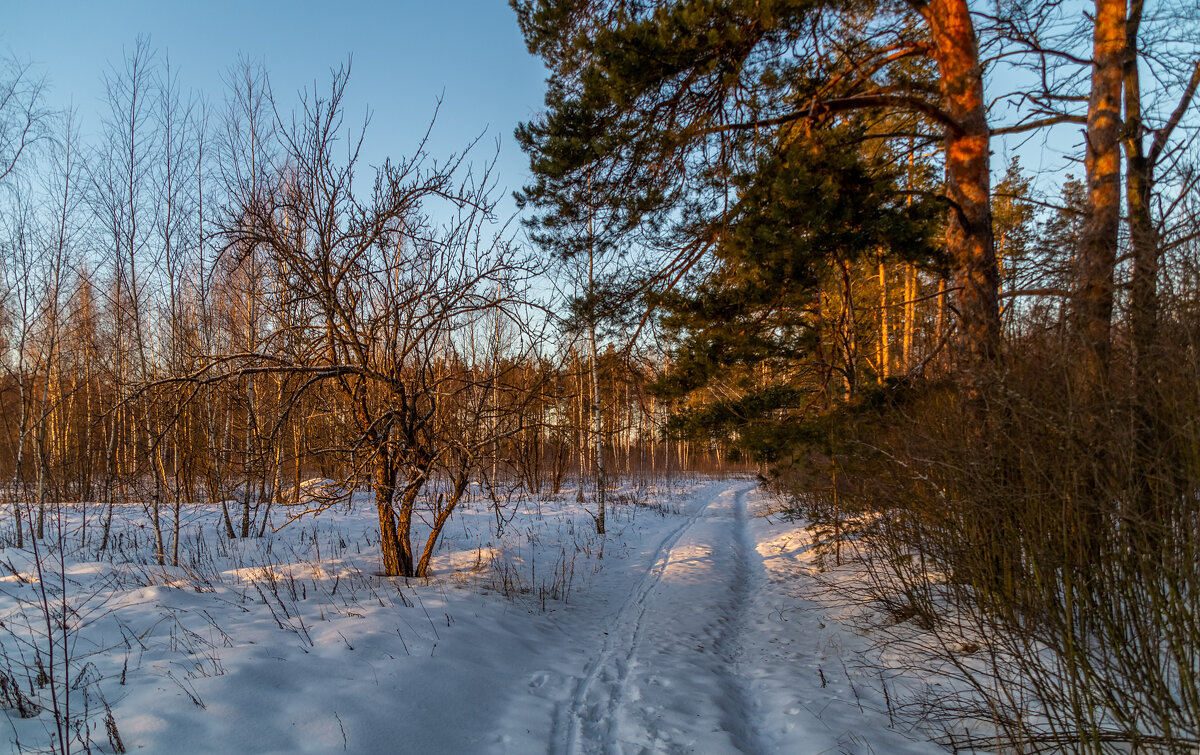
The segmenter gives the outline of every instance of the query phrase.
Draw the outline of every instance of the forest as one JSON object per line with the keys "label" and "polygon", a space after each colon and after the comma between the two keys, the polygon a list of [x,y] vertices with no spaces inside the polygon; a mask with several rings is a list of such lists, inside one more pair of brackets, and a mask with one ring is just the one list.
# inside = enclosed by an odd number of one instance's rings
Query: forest
{"label": "forest", "polygon": [[[566,256],[598,252],[650,259],[644,292],[656,305],[672,362],[656,383],[658,395],[691,401],[668,424],[683,437],[731,444],[768,469],[767,477],[824,536],[835,560],[854,559],[900,621],[916,621],[941,639],[936,661],[959,671],[971,692],[930,705],[992,720],[997,733],[955,744],[1032,751],[1186,751],[1197,739],[1196,277],[1197,215],[1195,94],[1200,80],[1196,10],[1181,4],[1097,0],[1093,3],[839,2],[531,2],[516,3],[529,45],[550,67],[546,112],[519,130],[537,177],[524,194],[536,240]],[[1072,133],[1074,174],[1041,175],[991,160],[1009,140],[1047,138],[1050,128]]]}
{"label": "forest", "polygon": [[[1187,1],[749,0],[511,0],[526,45],[548,70],[544,107],[515,129],[532,175],[516,193],[517,218],[502,218],[497,162],[478,139],[452,154],[433,154],[427,138],[374,165],[361,156],[376,126],[347,112],[352,59],[294,96],[279,96],[264,65],[247,58],[231,64],[209,100],[183,90],[167,56],[141,37],[105,75],[102,126],[84,137],[77,114],[53,104],[35,67],[11,56],[0,73],[0,561],[24,585],[9,552],[67,574],[66,530],[92,562],[122,563],[130,510],[161,574],[192,574],[201,540],[259,541],[352,506],[370,512],[369,554],[380,578],[435,579],[446,536],[499,540],[526,500],[576,500],[602,553],[635,488],[681,476],[754,474],[782,518],[803,523],[821,562],[828,594],[878,607],[897,630],[880,634],[892,654],[954,679],[953,693],[917,696],[900,707],[947,749],[1028,752],[1186,752],[1200,746],[1200,120],[1200,16]],[[66,701],[91,677],[71,656],[73,600],[64,586],[18,604],[43,621],[0,674],[0,701],[11,719],[33,704],[14,667],[50,675]],[[51,751],[87,750],[103,724],[110,751],[125,752],[109,702],[75,717],[54,698]],[[1019,154],[1036,143],[1061,143],[1072,168],[1029,167]],[[598,666],[579,688],[564,751],[590,751],[580,704]],[[564,552],[546,604],[572,590]],[[733,748],[754,751],[766,741],[737,735]],[[219,533],[188,525],[200,509]]]}

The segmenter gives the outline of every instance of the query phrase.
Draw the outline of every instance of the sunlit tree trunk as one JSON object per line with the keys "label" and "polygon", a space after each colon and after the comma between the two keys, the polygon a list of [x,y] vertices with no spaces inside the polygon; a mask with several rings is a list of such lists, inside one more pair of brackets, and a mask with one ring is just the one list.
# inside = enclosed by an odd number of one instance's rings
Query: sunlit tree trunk
{"label": "sunlit tree trunk", "polygon": [[906,374],[912,369],[912,345],[916,313],[916,301],[918,297],[917,274],[914,265],[909,264],[905,266],[904,313],[902,352],[903,368]]}
{"label": "sunlit tree trunk", "polygon": [[389,455],[385,449],[380,451],[380,456],[376,463],[375,480],[375,497],[380,529],[383,572],[385,576],[410,576],[411,567],[404,563],[399,538],[396,514],[394,507],[395,485],[395,470],[391,463]]}
{"label": "sunlit tree trunk", "polygon": [[1087,176],[1087,213],[1078,251],[1077,287],[1073,303],[1073,330],[1083,350],[1083,373],[1085,381],[1094,387],[1107,381],[1110,346],[1110,330],[1114,301],[1114,270],[1117,256],[1121,192],[1121,99],[1126,36],[1126,0],[1096,0],[1093,30],[1093,61],[1085,146],[1085,161]]}
{"label": "sunlit tree trunk", "polygon": [[944,129],[946,193],[951,205],[946,227],[946,243],[959,304],[960,366],[966,369],[977,389],[998,358],[1000,328],[998,294],[998,276],[993,239],[989,171],[990,139],[980,57],[975,30],[966,0],[932,0],[927,4],[917,4],[928,25],[938,71],[941,105],[951,122]]}
{"label": "sunlit tree trunk", "polygon": [[878,263],[878,279],[880,294],[880,330],[878,354],[879,381],[881,385],[890,375],[890,363],[888,301],[886,270],[882,256]]}

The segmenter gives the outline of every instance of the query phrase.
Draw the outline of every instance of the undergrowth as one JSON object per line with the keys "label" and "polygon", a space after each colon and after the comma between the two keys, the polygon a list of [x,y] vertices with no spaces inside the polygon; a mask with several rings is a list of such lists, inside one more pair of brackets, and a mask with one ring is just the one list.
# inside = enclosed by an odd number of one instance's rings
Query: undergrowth
{"label": "undergrowth", "polygon": [[1068,350],[1050,341],[1029,344],[1009,357],[1009,371],[972,399],[950,382],[896,383],[824,420],[828,441],[823,448],[810,448],[776,482],[811,524],[827,564],[855,563],[872,598],[902,631],[885,632],[916,668],[933,669],[958,681],[959,693],[908,700],[911,708],[942,728],[942,742],[955,750],[981,748],[1031,752],[1195,752],[1200,743],[1200,434],[1200,389],[1195,349],[1181,349],[1160,367],[1155,386],[1134,385],[1118,372],[1103,384],[1081,384]]}

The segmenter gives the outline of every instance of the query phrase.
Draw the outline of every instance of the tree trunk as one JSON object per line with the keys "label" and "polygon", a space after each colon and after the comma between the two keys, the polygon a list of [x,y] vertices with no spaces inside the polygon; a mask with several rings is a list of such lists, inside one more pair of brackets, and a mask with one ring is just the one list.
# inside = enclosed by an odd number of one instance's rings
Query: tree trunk
{"label": "tree trunk", "polygon": [[947,282],[944,276],[939,275],[938,282],[937,308],[936,317],[936,335],[935,348],[940,344],[945,334],[945,318],[947,299]]}
{"label": "tree trunk", "polygon": [[578,435],[578,441],[579,483],[577,491],[576,502],[581,503],[585,500],[584,487],[586,476],[586,468],[588,437],[586,426],[585,393],[584,375],[581,361],[577,359],[578,407],[578,419],[577,423]]}
{"label": "tree trunk", "polygon": [[1151,214],[1151,202],[1154,165],[1145,154],[1137,46],[1143,7],[1143,0],[1132,0],[1127,26],[1124,76],[1126,180],[1126,198],[1133,255],[1133,271],[1131,285],[1130,318],[1134,356],[1136,395],[1152,394],[1153,369],[1150,363],[1157,338],[1158,295],[1157,290],[1159,239]]}
{"label": "tree trunk", "polygon": [[106,550],[109,542],[114,511],[114,501],[117,479],[121,473],[118,455],[119,451],[118,440],[119,426],[122,414],[122,408],[119,404],[113,409],[107,446],[106,463],[106,478],[104,487],[105,503],[105,517],[102,532],[102,539],[99,547],[100,551]]}
{"label": "tree trunk", "polygon": [[889,339],[890,341],[888,310],[888,298],[886,272],[884,260],[881,255],[878,265],[878,276],[880,292],[880,333],[878,355],[878,381],[881,385],[890,375],[890,358]]}
{"label": "tree trunk", "polygon": [[25,442],[27,431],[28,419],[25,398],[25,379],[23,371],[19,367],[18,376],[19,419],[12,491],[13,496],[12,507],[12,514],[15,527],[14,531],[16,547],[20,548],[24,547],[24,540],[22,520],[22,511],[20,502],[23,495],[24,485],[22,471]]}
{"label": "tree trunk", "polygon": [[393,503],[395,488],[395,473],[391,466],[387,455],[383,454],[376,468],[375,493],[377,511],[379,520],[383,563],[383,575],[388,576],[410,576],[411,569],[405,567],[399,544],[397,524]]}
{"label": "tree trunk", "polygon": [[[246,421],[244,443],[243,478],[242,511],[240,530],[240,537],[244,539],[249,537],[251,522],[251,491],[252,459],[254,452],[253,440],[256,429],[255,422],[255,399],[253,377],[247,379],[246,400]],[[257,500],[254,505],[257,509]]]}
{"label": "tree trunk", "polygon": [[150,456],[151,473],[154,481],[154,488],[152,496],[151,518],[154,537],[156,554],[156,563],[161,566],[165,564],[165,546],[161,523],[161,506],[165,488],[165,479],[162,473],[161,450],[161,444],[156,442],[157,428],[151,428],[150,410],[148,406],[144,411],[141,423],[144,428],[144,440]]}
{"label": "tree trunk", "polygon": [[853,284],[849,264],[844,260],[838,260],[842,276],[842,290],[841,335],[844,364],[844,380],[846,396],[850,397],[855,395],[858,387],[857,374],[857,347],[855,315],[853,297]]}
{"label": "tree trunk", "polygon": [[945,152],[946,192],[952,206],[946,227],[946,243],[959,303],[960,366],[965,369],[975,392],[998,360],[1000,330],[997,269],[992,228],[989,162],[990,135],[986,114],[982,72],[975,31],[966,0],[933,0],[920,8],[928,24],[933,45],[933,56],[938,66],[942,108],[953,122],[945,128]]}
{"label": "tree trunk", "polygon": [[464,470],[457,478],[450,498],[437,513],[431,526],[431,530],[427,538],[423,551],[416,569],[416,577],[430,577],[430,562],[439,537],[446,523],[467,489],[468,477]]}
{"label": "tree trunk", "polygon": [[904,319],[902,349],[902,358],[903,368],[906,375],[911,371],[912,363],[912,342],[915,323],[916,301],[918,297],[917,276],[914,264],[907,264],[905,272],[905,288]]}
{"label": "tree trunk", "polygon": [[1160,238],[1151,213],[1155,163],[1154,148],[1148,156],[1145,150],[1137,47],[1143,10],[1143,0],[1131,0],[1126,28],[1126,54],[1124,62],[1124,141],[1126,164],[1126,201],[1133,260],[1130,300],[1130,324],[1132,337],[1135,409],[1135,437],[1139,471],[1129,531],[1132,546],[1151,556],[1160,553],[1167,534],[1161,523],[1169,520],[1161,509],[1162,502],[1177,498],[1179,491],[1168,487],[1185,467],[1165,427],[1163,398],[1158,385],[1158,279]]}
{"label": "tree trunk", "polygon": [[606,485],[603,446],[602,407],[600,397],[597,348],[594,321],[589,326],[589,342],[591,355],[592,415],[590,424],[594,422],[594,465],[596,496],[596,512],[595,517],[597,533],[603,535],[606,531],[606,516],[605,503]]}
{"label": "tree trunk", "polygon": [[[211,480],[216,497],[220,500],[227,539],[233,539],[237,536],[233,526],[225,493],[223,471],[226,457],[225,450],[229,448],[231,429],[232,408],[226,412],[225,423],[220,445],[215,449],[212,460]],[[211,397],[209,415],[210,433],[213,439],[212,443],[217,443],[215,425],[215,397]]]}
{"label": "tree trunk", "polygon": [[1114,292],[1114,270],[1117,253],[1121,195],[1120,176],[1121,99],[1126,37],[1126,0],[1095,0],[1093,64],[1087,123],[1085,162],[1087,177],[1087,211],[1078,251],[1078,280],[1073,309],[1073,331],[1083,349],[1084,381],[1095,387],[1103,386],[1107,379],[1110,347],[1110,332]]}
{"label": "tree trunk", "polygon": [[398,558],[402,575],[407,577],[416,576],[411,540],[411,532],[416,498],[419,494],[425,482],[423,475],[409,477],[402,494],[402,498],[397,520],[397,548]]}

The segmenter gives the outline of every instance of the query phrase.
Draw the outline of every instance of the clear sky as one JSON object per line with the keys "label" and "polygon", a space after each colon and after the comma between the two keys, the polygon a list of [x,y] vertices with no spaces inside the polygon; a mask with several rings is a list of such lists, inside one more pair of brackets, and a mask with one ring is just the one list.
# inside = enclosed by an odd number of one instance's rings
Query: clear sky
{"label": "clear sky", "polygon": [[527,53],[514,14],[505,0],[396,0],[392,2],[356,0],[118,0],[10,0],[4,4],[0,49],[31,63],[49,79],[51,106],[76,105],[85,133],[98,129],[105,71],[119,63],[139,35],[147,36],[160,57],[167,53],[183,84],[218,105],[224,98],[222,75],[243,55],[264,61],[278,102],[290,108],[300,87],[326,86],[330,71],[353,55],[353,71],[348,94],[350,123],[359,121],[369,105],[373,115],[363,155],[373,164],[410,153],[428,124],[439,96],[444,99],[431,145],[434,156],[460,148],[486,130],[477,156],[488,157],[500,139],[499,178],[506,195],[527,182],[528,162],[511,135],[515,126],[541,109],[546,73],[539,60]]}
{"label": "clear sky", "polygon": [[[171,0],[6,0],[0,35],[0,49],[31,63],[51,81],[51,105],[75,104],[87,134],[99,125],[104,72],[118,63],[140,34],[148,37],[160,56],[169,55],[182,83],[219,106],[225,94],[221,76],[243,55],[265,62],[277,99],[284,108],[293,105],[298,88],[325,85],[330,70],[353,56],[353,73],[349,91],[349,122],[357,122],[370,106],[373,116],[363,156],[372,164],[408,154],[428,124],[439,95],[444,98],[431,146],[434,157],[457,149],[486,131],[476,154],[481,159],[490,155],[496,140],[500,140],[499,173],[505,215],[515,210],[508,196],[528,181],[528,162],[512,135],[515,126],[541,109],[546,72],[539,60],[528,54],[508,0]],[[1012,154],[1020,154],[1027,171],[1055,173],[1064,169],[1082,175],[1082,168],[1062,158],[1077,151],[1079,127],[1071,126],[994,142],[993,173],[1002,175]]]}

